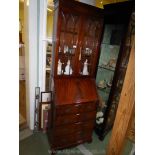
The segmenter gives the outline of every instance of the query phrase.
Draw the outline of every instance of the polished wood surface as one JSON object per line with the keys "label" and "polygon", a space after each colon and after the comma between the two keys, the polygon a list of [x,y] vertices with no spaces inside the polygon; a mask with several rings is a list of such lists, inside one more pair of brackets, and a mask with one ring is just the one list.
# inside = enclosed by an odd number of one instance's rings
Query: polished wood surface
{"label": "polished wood surface", "polygon": [[85,112],[94,111],[96,110],[97,106],[96,102],[85,102],[83,103],[74,103],[67,105],[62,105],[64,106],[60,105],[62,106],[58,105],[56,107],[56,112],[57,116],[59,116],[71,114],[77,114]]}
{"label": "polished wood surface", "polygon": [[67,135],[72,134],[74,134],[81,131],[84,132],[93,131],[94,124],[95,120],[93,119],[91,120],[90,120],[86,122],[82,122],[72,123],[68,125],[65,125],[54,127],[52,131],[54,134],[53,138],[54,137],[56,137],[63,136],[63,135],[67,137]]}
{"label": "polished wood surface", "polygon": [[96,101],[98,97],[98,96],[96,88],[95,80],[93,79],[86,78],[80,79],[76,78],[68,79],[63,78],[65,79],[56,79],[54,80],[55,92],[57,92],[53,95],[55,96],[56,105],[62,105],[85,102]]}
{"label": "polished wood surface", "polygon": [[[97,91],[96,87],[95,82],[93,79],[81,78],[82,79],[73,78],[67,79],[69,78],[66,78],[62,79],[56,79],[54,80],[54,84],[55,88],[53,94],[54,99],[52,111],[52,127],[50,131],[49,129],[48,135],[52,150],[53,149],[58,149],[67,147],[82,143],[82,142],[91,141],[91,137],[93,130],[95,122],[98,99]],[[82,134],[81,136],[78,134]]]}
{"label": "polished wood surface", "polygon": [[56,126],[67,124],[72,123],[81,122],[94,119],[96,115],[96,111],[91,111],[93,112],[81,113],[77,113],[73,115],[71,114],[72,115],[68,115],[60,116],[56,117]]}
{"label": "polished wood surface", "polygon": [[135,97],[135,48],[134,43],[131,50],[131,51],[128,65],[124,83],[120,99],[118,108],[114,125],[112,132],[111,138],[109,144],[108,143],[107,155],[120,155],[123,147],[127,132],[134,109]]}
{"label": "polished wood surface", "polygon": [[[86,142],[90,142],[92,139],[92,134],[95,122],[97,106],[98,102],[98,95],[95,80],[97,65],[100,53],[100,45],[102,36],[103,24],[103,10],[83,3],[77,2],[73,0],[56,0],[54,7],[54,27],[52,47],[52,56],[51,89],[53,92],[53,102],[51,112],[51,120],[48,131],[48,137],[50,144],[52,150],[61,149],[68,147],[77,145]],[[68,61],[70,61],[70,65],[72,73],[66,73],[66,67]],[[83,73],[84,63],[88,62],[87,68],[89,72]],[[61,65],[61,71],[58,70],[58,60]],[[87,50],[90,52],[89,54],[85,51]]]}

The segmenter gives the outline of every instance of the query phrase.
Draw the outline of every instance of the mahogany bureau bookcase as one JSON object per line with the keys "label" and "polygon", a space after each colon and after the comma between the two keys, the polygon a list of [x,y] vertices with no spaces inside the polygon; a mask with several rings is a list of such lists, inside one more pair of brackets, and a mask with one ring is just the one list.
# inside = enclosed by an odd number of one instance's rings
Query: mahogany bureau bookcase
{"label": "mahogany bureau bookcase", "polygon": [[92,134],[94,127],[96,115],[97,106],[98,102],[98,95],[95,80],[97,68],[98,61],[100,53],[100,45],[102,37],[103,25],[103,10],[89,5],[72,0],[55,0],[54,3],[54,20],[52,50],[51,83],[51,89],[53,93],[53,100],[50,114],[49,119],[48,137],[50,144],[52,150],[65,149],[63,148],[74,146],[86,142],[91,142],[92,138]]}

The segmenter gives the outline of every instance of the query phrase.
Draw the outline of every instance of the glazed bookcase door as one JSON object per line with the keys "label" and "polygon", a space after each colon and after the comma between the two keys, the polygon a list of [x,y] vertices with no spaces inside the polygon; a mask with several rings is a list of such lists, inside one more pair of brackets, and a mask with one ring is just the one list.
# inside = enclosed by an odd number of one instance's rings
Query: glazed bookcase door
{"label": "glazed bookcase door", "polygon": [[89,18],[85,18],[84,21],[83,29],[82,31],[84,32],[82,36],[80,49],[79,58],[79,74],[83,76],[91,76],[95,75],[95,73],[97,62],[98,54],[99,50],[98,49],[99,47],[99,43],[102,32],[102,29],[103,19],[97,19],[95,16],[94,18],[90,17]]}
{"label": "glazed bookcase door", "polygon": [[76,14],[70,13],[64,11],[60,11],[60,18],[61,22],[60,33],[59,43],[58,54],[57,67],[57,75],[61,76],[63,75],[67,76],[71,76],[75,75],[75,64],[76,60],[77,50],[78,39],[80,31],[80,16]]}

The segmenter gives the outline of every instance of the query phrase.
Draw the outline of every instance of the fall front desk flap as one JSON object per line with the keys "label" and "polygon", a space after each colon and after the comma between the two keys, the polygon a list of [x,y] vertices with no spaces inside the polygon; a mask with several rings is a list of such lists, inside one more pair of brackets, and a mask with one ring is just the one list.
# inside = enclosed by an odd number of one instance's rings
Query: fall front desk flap
{"label": "fall front desk flap", "polygon": [[57,105],[69,104],[85,102],[96,101],[98,100],[98,96],[96,87],[95,80],[93,79],[88,78],[81,79],[73,78],[67,79],[68,78],[64,79],[55,79],[54,82],[55,89],[54,92],[55,96],[54,98]]}

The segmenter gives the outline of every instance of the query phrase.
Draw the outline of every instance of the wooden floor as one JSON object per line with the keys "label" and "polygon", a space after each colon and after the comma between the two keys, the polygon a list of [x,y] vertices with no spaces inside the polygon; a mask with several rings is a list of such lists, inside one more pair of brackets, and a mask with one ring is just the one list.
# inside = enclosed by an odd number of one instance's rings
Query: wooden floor
{"label": "wooden floor", "polygon": [[19,108],[20,122],[19,122],[21,126],[22,123],[22,125],[26,123],[26,91],[25,80],[20,80],[19,83]]}

